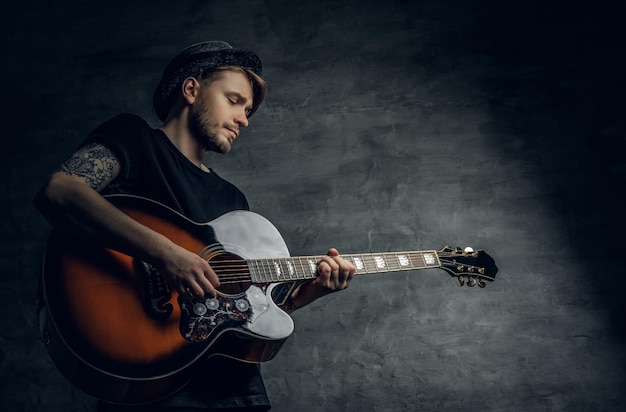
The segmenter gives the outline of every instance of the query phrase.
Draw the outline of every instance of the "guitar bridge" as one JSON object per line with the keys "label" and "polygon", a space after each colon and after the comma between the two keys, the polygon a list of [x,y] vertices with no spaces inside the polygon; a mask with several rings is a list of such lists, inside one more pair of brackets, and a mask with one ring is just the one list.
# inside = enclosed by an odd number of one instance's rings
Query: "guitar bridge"
{"label": "guitar bridge", "polygon": [[136,273],[140,274],[140,294],[144,310],[149,317],[158,321],[163,321],[169,318],[173,311],[173,305],[168,302],[172,296],[166,283],[156,269],[151,265],[135,258],[134,262]]}

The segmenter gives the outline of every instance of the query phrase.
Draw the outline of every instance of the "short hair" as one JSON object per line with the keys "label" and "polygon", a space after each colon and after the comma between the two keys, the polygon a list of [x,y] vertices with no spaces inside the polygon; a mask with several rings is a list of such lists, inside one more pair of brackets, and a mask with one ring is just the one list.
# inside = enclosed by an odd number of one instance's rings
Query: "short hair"
{"label": "short hair", "polygon": [[248,79],[252,87],[253,97],[252,106],[247,116],[250,117],[255,113],[265,98],[266,92],[266,82],[258,75],[250,69],[234,66],[221,66],[221,67],[205,69],[199,76],[199,80],[211,82],[220,78],[221,73],[225,71],[236,71],[244,74]]}

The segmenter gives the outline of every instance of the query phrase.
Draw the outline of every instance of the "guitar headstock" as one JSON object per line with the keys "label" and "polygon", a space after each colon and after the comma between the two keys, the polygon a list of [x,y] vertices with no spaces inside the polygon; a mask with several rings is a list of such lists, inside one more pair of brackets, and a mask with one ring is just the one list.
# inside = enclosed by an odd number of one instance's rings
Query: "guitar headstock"
{"label": "guitar headstock", "polygon": [[482,288],[486,286],[485,280],[494,281],[498,270],[494,260],[488,254],[481,250],[475,251],[470,247],[463,248],[452,248],[447,246],[438,252],[441,268],[445,270],[452,276],[456,277],[459,286],[466,284],[471,287],[477,285]]}

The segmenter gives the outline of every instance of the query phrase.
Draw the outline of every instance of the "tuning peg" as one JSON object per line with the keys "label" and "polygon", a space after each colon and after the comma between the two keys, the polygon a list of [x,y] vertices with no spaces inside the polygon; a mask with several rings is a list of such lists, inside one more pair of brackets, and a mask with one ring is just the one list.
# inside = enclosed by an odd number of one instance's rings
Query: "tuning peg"
{"label": "tuning peg", "polygon": [[460,287],[464,285],[465,283],[465,278],[462,276],[458,276],[457,279],[457,285]]}
{"label": "tuning peg", "polygon": [[477,282],[476,278],[472,277],[471,277],[468,282],[467,285],[470,287],[474,287],[477,283]]}
{"label": "tuning peg", "polygon": [[480,288],[484,288],[486,285],[486,284],[482,279],[478,281],[478,285]]}
{"label": "tuning peg", "polygon": [[473,248],[472,248],[468,246],[469,247],[465,247],[464,252],[467,253],[472,253],[474,252]]}

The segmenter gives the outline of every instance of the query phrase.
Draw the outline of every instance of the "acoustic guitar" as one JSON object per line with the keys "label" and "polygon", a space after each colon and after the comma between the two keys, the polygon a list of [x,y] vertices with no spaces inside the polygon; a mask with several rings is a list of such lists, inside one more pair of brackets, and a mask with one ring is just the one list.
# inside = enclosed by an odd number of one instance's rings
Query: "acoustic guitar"
{"label": "acoustic guitar", "polygon": [[[295,287],[316,277],[317,263],[322,256],[290,257],[288,249],[279,232],[269,221],[257,214],[246,211],[230,212],[208,223],[197,223],[161,204],[145,198],[126,195],[107,196],[107,200],[133,218],[207,260],[219,277],[221,284],[217,297],[200,300],[184,299],[168,287],[155,268],[147,263],[116,251],[70,240],[53,230],[47,242],[38,296],[41,333],[49,354],[60,372],[78,388],[90,395],[113,403],[136,404],[152,402],[176,392],[201,368],[204,361],[213,356],[226,356],[246,362],[263,362],[273,358],[294,329],[292,318],[280,308]],[[459,285],[484,287],[486,281],[493,281],[498,270],[493,259],[483,251],[446,247],[440,250],[353,254],[341,255],[354,264],[358,275],[422,269],[441,268],[458,280]]]}

